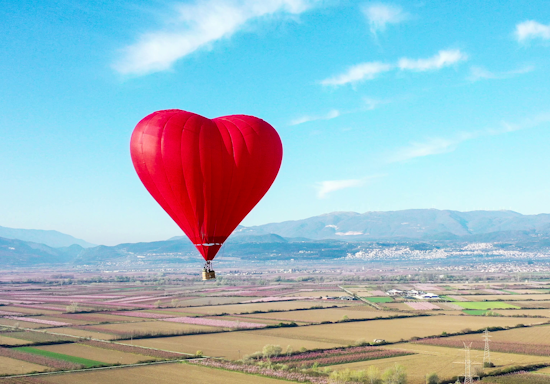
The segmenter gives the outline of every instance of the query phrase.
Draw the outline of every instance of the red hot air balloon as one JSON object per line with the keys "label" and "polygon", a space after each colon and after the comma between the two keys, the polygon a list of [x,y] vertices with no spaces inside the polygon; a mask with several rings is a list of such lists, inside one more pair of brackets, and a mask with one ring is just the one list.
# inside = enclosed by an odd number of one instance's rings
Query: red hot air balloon
{"label": "red hot air balloon", "polygon": [[133,132],[130,145],[132,161],[141,181],[152,196],[185,233],[206,260],[203,279],[216,278],[211,263],[224,242],[238,225],[267,192],[277,176],[282,160],[282,144],[278,134],[272,126],[259,118],[243,115],[234,115],[210,119],[182,110],[173,109],[154,112],[140,121]]}

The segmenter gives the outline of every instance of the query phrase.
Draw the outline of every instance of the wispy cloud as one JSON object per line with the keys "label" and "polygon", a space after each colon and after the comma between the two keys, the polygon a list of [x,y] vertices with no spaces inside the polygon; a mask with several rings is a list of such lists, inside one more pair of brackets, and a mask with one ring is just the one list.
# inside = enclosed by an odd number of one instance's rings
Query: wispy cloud
{"label": "wispy cloud", "polygon": [[380,106],[391,102],[391,100],[386,100],[376,99],[368,97],[364,97],[362,100],[362,104],[356,109],[345,110],[331,109],[328,113],[321,115],[305,115],[298,118],[292,120],[288,125],[293,126],[310,122],[324,120],[330,120],[336,118],[340,116],[359,112],[370,111],[376,109]]}
{"label": "wispy cloud", "polygon": [[458,49],[453,50],[442,50],[432,57],[425,59],[417,59],[401,58],[398,62],[398,66],[400,70],[422,71],[437,70],[468,59],[467,55]]}
{"label": "wispy cloud", "polygon": [[323,120],[328,120],[333,119],[341,115],[341,111],[334,109],[324,115],[320,115],[314,116],[306,115],[293,120],[290,123],[291,126],[297,125],[309,122]]}
{"label": "wispy cloud", "polygon": [[406,20],[409,16],[401,7],[387,4],[372,4],[362,6],[362,11],[366,17],[369,23],[371,33],[376,37],[378,32],[383,32],[388,24],[397,24]]}
{"label": "wispy cloud", "polygon": [[340,180],[324,181],[317,183],[318,195],[320,199],[326,198],[329,193],[348,188],[359,187],[365,184],[366,180],[362,179],[349,179],[347,180]]}
{"label": "wispy cloud", "polygon": [[516,25],[515,36],[518,42],[524,42],[528,40],[537,39],[550,40],[550,25],[545,25],[533,20],[527,20]]}
{"label": "wispy cloud", "polygon": [[499,72],[492,72],[482,67],[478,66],[472,66],[470,69],[470,74],[467,79],[473,82],[481,80],[496,79],[505,79],[513,77],[517,75],[528,73],[534,71],[535,67],[531,65],[514,70]]}
{"label": "wispy cloud", "polygon": [[374,99],[369,97],[365,97],[364,99],[363,97],[364,106],[366,106],[362,109],[370,110],[368,111],[376,109],[380,106],[385,104],[389,104],[392,100],[386,100]]}
{"label": "wispy cloud", "polygon": [[437,70],[468,59],[468,55],[458,49],[452,50],[442,50],[432,57],[424,59],[415,59],[403,58],[399,59],[396,65],[379,62],[368,62],[359,64],[351,67],[344,73],[320,81],[320,84],[327,86],[339,86],[349,84],[355,84],[359,82],[376,78],[379,74],[396,69],[403,71],[422,71]]}
{"label": "wispy cloud", "polygon": [[350,67],[347,71],[342,74],[326,79],[321,81],[321,84],[327,86],[327,85],[336,86],[352,83],[356,83],[361,81],[374,79],[377,75],[392,70],[392,65],[380,62],[367,62]]}
{"label": "wispy cloud", "polygon": [[169,69],[178,60],[202,48],[208,47],[214,42],[223,38],[228,38],[241,29],[249,20],[278,14],[283,15],[297,15],[312,7],[319,0],[207,0],[203,1],[195,0],[194,3],[176,5],[174,9],[174,16],[172,20],[166,20],[166,26],[162,30],[142,34],[136,43],[126,47],[122,51],[122,57],[112,66],[115,70],[123,74],[142,75]]}
{"label": "wispy cloud", "polygon": [[453,137],[447,138],[430,138],[422,142],[412,142],[407,146],[398,150],[388,158],[388,162],[392,163],[410,160],[416,158],[434,155],[449,153],[455,150],[463,142],[481,137],[498,135],[525,129],[534,128],[542,124],[550,122],[550,113],[543,113],[532,117],[526,118],[516,123],[512,123],[504,121],[496,128],[490,128],[482,130],[467,132],[461,132]]}
{"label": "wispy cloud", "polygon": [[388,159],[390,163],[409,160],[415,158],[447,153],[454,151],[459,144],[466,139],[454,138],[455,139],[436,138],[432,138],[422,142],[413,142],[408,146],[399,150]]}

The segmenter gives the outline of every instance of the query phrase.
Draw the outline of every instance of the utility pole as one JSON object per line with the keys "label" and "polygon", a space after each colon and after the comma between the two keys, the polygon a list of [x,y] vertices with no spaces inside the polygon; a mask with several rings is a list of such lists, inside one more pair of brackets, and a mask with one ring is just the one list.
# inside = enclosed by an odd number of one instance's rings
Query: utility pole
{"label": "utility pole", "polygon": [[490,338],[489,332],[487,328],[483,333],[483,338],[485,343],[484,348],[484,353],[483,360],[484,368],[487,364],[487,366],[491,365],[490,350],[489,346]]}

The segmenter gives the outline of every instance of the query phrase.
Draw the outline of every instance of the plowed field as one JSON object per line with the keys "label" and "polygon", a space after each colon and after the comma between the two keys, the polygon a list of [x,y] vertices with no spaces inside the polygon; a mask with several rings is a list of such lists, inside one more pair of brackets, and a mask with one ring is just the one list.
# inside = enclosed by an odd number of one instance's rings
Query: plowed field
{"label": "plowed field", "polygon": [[308,308],[315,306],[331,307],[337,304],[333,302],[309,301],[280,301],[278,302],[252,303],[248,304],[228,305],[212,306],[188,308],[189,309],[183,308],[183,311],[186,311],[205,314],[222,314],[220,313],[236,314],[246,312],[260,311],[277,310],[288,310]]}
{"label": "plowed field", "polygon": [[456,332],[466,328],[477,329],[493,326],[514,326],[521,322],[525,324],[540,322],[540,319],[521,318],[523,319],[474,316],[456,316],[441,315],[435,316],[397,319],[379,320],[308,326],[304,327],[267,329],[249,332],[255,335],[266,335],[339,344],[351,344],[360,339],[371,341],[375,339],[383,339],[390,341],[408,340],[414,336],[419,337],[425,337],[431,335],[438,335],[445,331],[449,333]]}
{"label": "plowed field", "polygon": [[152,339],[142,339],[133,341],[134,345],[156,348],[171,351],[189,353],[194,353],[198,350],[202,350],[205,355],[223,357],[231,359],[237,359],[242,358],[245,354],[249,354],[257,351],[261,351],[266,344],[280,345],[285,351],[289,344],[295,352],[302,347],[307,349],[320,348],[331,348],[343,345],[341,344],[308,340],[302,340],[298,338],[287,338],[283,336],[275,336],[258,334],[253,331],[237,331],[233,332],[205,335],[198,335],[174,337],[167,337]]}
{"label": "plowed field", "polygon": [[79,344],[62,344],[60,345],[55,345],[35,347],[38,349],[63,354],[99,361],[112,364],[116,363],[127,364],[133,364],[141,361],[154,359],[154,358],[147,356],[130,353],[126,353],[118,351],[100,348]]}
{"label": "plowed field", "polygon": [[83,373],[53,375],[40,378],[45,382],[59,384],[118,384],[122,383],[141,384],[171,384],[175,383],[182,384],[197,384],[201,383],[220,384],[281,384],[282,381],[268,378],[221,370],[180,363],[170,363],[131,368],[121,368],[109,370],[92,371]]}
{"label": "plowed field", "polygon": [[346,308],[334,308],[284,312],[278,312],[259,314],[242,315],[243,318],[273,319],[280,321],[322,322],[323,321],[337,321],[342,320],[345,315],[350,319],[366,319],[378,317],[388,317],[396,314],[395,313],[384,311],[376,311],[369,307],[372,311],[351,311]]}
{"label": "plowed field", "polygon": [[0,356],[0,375],[14,374],[18,374],[27,373],[35,371],[45,371],[50,369],[44,366],[26,362],[6,357]]}

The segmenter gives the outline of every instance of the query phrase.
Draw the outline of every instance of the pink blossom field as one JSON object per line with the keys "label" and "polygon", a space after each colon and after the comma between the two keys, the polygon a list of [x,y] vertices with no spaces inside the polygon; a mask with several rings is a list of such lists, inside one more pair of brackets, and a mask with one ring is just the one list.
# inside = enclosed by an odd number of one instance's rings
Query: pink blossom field
{"label": "pink blossom field", "polygon": [[434,310],[441,309],[440,307],[434,304],[427,302],[406,302],[405,304],[415,310]]}

